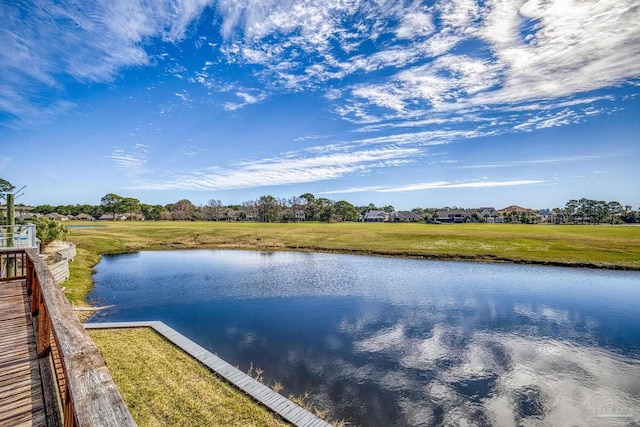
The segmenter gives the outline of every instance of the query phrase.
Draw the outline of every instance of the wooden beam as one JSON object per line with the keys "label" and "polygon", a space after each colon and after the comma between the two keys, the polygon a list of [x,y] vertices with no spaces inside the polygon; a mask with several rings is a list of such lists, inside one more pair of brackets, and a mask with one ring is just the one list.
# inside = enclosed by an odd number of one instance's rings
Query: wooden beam
{"label": "wooden beam", "polygon": [[116,427],[134,426],[135,424],[97,348],[77,318],[72,308],[44,262],[33,249],[26,249],[28,260],[33,266],[41,298],[51,328],[65,374],[68,397],[65,407],[71,409],[64,412],[65,426],[91,427],[95,426]]}

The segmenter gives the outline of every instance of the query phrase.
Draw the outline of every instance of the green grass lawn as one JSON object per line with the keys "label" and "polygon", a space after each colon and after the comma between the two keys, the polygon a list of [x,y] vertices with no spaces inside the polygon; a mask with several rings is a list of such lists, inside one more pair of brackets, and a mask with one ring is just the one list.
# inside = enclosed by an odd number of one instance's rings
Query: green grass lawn
{"label": "green grass lawn", "polygon": [[89,334],[99,348],[114,380],[135,422],[140,426],[289,426],[282,419],[254,401],[185,353],[148,328],[88,330]]}
{"label": "green grass lawn", "polygon": [[145,250],[211,248],[266,250],[289,250],[339,252],[391,256],[494,262],[514,262],[640,270],[640,227],[628,226],[566,226],[544,225],[478,224],[442,224],[438,225],[373,223],[299,223],[281,224],[210,222],[99,222],[96,228],[71,229],[69,240],[77,244],[78,257],[71,265],[71,279],[65,284],[70,301],[79,304],[83,303],[91,286],[91,267],[99,261],[99,254],[128,252]]}

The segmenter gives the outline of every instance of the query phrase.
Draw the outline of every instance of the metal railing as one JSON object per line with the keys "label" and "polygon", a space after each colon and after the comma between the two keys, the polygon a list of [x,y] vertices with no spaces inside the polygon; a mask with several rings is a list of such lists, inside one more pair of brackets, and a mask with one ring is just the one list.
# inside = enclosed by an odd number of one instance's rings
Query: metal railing
{"label": "metal railing", "polygon": [[8,250],[19,249],[36,248],[37,246],[36,231],[36,226],[33,224],[24,224],[26,225],[0,226],[0,250]]}

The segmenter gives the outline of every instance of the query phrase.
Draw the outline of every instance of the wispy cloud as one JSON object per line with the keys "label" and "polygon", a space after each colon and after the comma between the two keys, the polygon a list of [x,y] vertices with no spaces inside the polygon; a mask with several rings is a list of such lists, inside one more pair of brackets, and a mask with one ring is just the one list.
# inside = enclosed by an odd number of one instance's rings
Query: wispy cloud
{"label": "wispy cloud", "polygon": [[558,156],[554,157],[517,160],[484,163],[468,164],[457,164],[450,167],[457,169],[484,169],[507,168],[507,167],[516,168],[529,165],[536,165],[560,163],[581,162],[592,161],[609,157],[612,154],[603,153],[601,154],[565,156]]}
{"label": "wispy cloud", "polygon": [[294,138],[294,141],[300,142],[312,140],[323,140],[331,137],[331,135],[306,135]]}
{"label": "wispy cloud", "polygon": [[189,157],[196,157],[204,154],[210,151],[208,148],[206,148],[194,145],[189,145],[185,147],[185,151],[184,154]]}
{"label": "wispy cloud", "polygon": [[[285,87],[297,89],[359,73],[372,74],[374,78],[350,88],[353,99],[365,99],[369,107],[388,109],[395,113],[446,111],[477,105],[499,105],[562,98],[618,84],[640,75],[640,10],[631,3],[613,0],[574,2],[477,2],[473,0],[441,0],[428,7],[416,2],[408,8],[398,3],[379,4],[365,1],[334,2],[326,0],[294,2],[286,5],[279,1],[248,1],[241,4],[230,0],[219,2],[218,9],[224,19],[222,33],[230,41],[226,52],[233,60],[262,65],[270,79],[280,80]],[[381,44],[376,51],[366,54],[358,49],[364,42],[376,40],[384,34],[397,36]],[[479,48],[473,57],[452,50],[463,41],[475,43]],[[404,68],[386,79],[374,75],[379,69]],[[355,114],[365,114],[361,103],[359,109],[340,107]],[[285,61],[289,67],[279,67]]]}
{"label": "wispy cloud", "polygon": [[134,0],[103,0],[81,3],[69,1],[38,0],[30,2],[1,2],[0,14],[3,18],[3,28],[0,32],[0,67],[3,77],[0,83],[0,110],[22,121],[37,121],[45,112],[59,109],[65,103],[58,98],[64,97],[64,82],[70,78],[83,83],[111,81],[126,67],[149,65],[149,56],[145,49],[147,42],[154,37],[160,37],[167,41],[178,41],[184,38],[186,28],[192,20],[199,16],[210,0],[166,0],[153,3],[152,7],[145,2]]}
{"label": "wispy cloud", "polygon": [[[614,95],[594,92],[624,84],[636,84],[640,74],[640,8],[632,1],[606,0],[493,1],[459,0],[413,1],[317,0],[161,0],[152,4],[139,0],[100,0],[84,4],[70,1],[37,0],[33,2],[3,2],[0,7],[4,30],[0,32],[0,72],[0,113],[15,120],[2,121],[4,126],[43,120],[74,108],[74,104],[64,100],[68,80],[84,83],[113,81],[130,67],[158,67],[158,73],[204,88],[211,99],[204,105],[231,112],[261,103],[274,94],[318,91],[337,117],[357,125],[354,130],[364,135],[342,145],[358,149],[368,146],[424,147],[513,132],[525,132],[573,124],[612,110]],[[163,53],[162,45],[181,50],[180,44],[193,34],[190,25],[197,25],[208,34],[191,40],[198,50],[198,65]],[[201,99],[185,90],[174,94],[194,108]],[[161,112],[168,112],[175,104],[164,101]],[[129,154],[112,155],[125,164]],[[216,19],[200,19],[206,9]]]}
{"label": "wispy cloud", "polygon": [[267,96],[264,92],[258,91],[254,94],[245,91],[235,92],[235,96],[241,100],[238,102],[228,102],[224,104],[224,109],[229,111],[233,111],[244,107],[253,104],[257,103],[264,100]]}
{"label": "wispy cloud", "polygon": [[391,148],[345,152],[311,156],[304,156],[299,153],[290,153],[281,157],[234,163],[226,167],[212,167],[205,170],[173,172],[163,177],[146,178],[133,185],[132,188],[150,190],[214,190],[246,188],[314,182],[339,178],[347,175],[367,173],[373,169],[393,166],[401,162],[407,162],[420,154],[420,150],[413,148],[398,148]]}
{"label": "wispy cloud", "polygon": [[467,188],[476,189],[485,188],[508,187],[529,185],[545,183],[541,180],[524,180],[502,181],[483,181],[459,182],[441,181],[417,183],[397,186],[378,186],[356,187],[322,192],[322,194],[343,194],[365,192],[379,192],[384,193],[418,191],[437,189],[458,189]]}
{"label": "wispy cloud", "polygon": [[124,148],[122,147],[117,147],[113,149],[111,154],[105,157],[112,161],[117,169],[130,175],[138,175],[144,173],[149,153],[149,146],[142,144],[134,144],[133,146]]}

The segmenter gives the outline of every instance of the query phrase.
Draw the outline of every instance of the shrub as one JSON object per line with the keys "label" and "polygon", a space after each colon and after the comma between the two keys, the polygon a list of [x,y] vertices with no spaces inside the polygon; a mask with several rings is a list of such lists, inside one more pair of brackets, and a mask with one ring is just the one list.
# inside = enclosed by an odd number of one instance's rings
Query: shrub
{"label": "shrub", "polygon": [[36,229],[36,236],[40,241],[43,248],[55,240],[59,240],[66,241],[69,232],[66,226],[62,224],[45,217],[41,217],[35,221]]}

